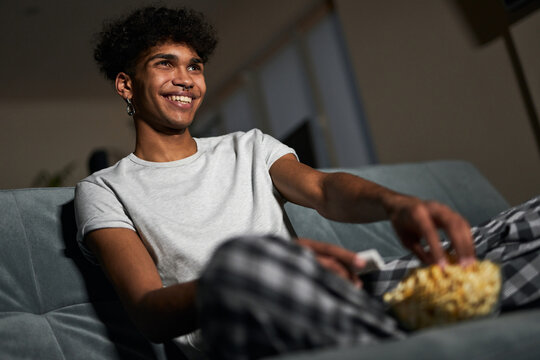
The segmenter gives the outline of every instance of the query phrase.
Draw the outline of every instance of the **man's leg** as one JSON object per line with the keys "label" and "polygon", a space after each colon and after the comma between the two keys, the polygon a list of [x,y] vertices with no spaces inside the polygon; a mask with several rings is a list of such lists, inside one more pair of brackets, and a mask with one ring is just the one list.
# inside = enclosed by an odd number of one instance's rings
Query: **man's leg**
{"label": "man's leg", "polygon": [[537,301],[540,297],[540,196],[525,203],[510,209],[502,213],[483,225],[472,229],[479,257],[491,260],[500,264],[503,278],[501,301],[502,310],[506,310],[527,305]]}
{"label": "man's leg", "polygon": [[405,335],[398,329],[395,321],[385,313],[380,303],[348,282],[320,266],[311,252],[292,242],[273,237],[246,237],[232,240],[220,247],[201,276],[198,300],[201,331],[210,352],[220,358],[233,359],[249,359],[302,349],[354,343],[370,343],[384,339],[401,338]]}

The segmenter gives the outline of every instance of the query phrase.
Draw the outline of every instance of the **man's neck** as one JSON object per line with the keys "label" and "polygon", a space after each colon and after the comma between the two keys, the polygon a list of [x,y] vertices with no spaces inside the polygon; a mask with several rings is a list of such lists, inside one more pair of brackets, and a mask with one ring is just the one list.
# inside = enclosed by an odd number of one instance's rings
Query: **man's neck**
{"label": "man's neck", "polygon": [[143,126],[136,126],[136,145],[134,153],[138,158],[148,161],[157,162],[166,162],[180,160],[189,157],[197,152],[197,144],[187,128],[182,131],[175,134],[163,134]]}

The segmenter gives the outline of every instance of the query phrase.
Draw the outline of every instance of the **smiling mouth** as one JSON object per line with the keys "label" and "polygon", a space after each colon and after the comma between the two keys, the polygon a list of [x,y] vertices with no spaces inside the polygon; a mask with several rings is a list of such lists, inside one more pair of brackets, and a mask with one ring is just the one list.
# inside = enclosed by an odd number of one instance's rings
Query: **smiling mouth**
{"label": "smiling mouth", "polygon": [[187,96],[175,95],[168,95],[170,96],[165,96],[168,100],[178,102],[184,104],[191,104],[192,100],[192,98]]}

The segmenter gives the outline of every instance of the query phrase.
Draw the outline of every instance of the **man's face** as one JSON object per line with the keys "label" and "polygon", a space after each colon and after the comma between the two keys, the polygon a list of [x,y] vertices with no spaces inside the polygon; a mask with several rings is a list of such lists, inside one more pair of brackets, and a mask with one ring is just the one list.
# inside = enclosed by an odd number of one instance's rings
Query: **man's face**
{"label": "man's face", "polygon": [[196,112],[202,103],[206,90],[204,74],[204,65],[195,51],[189,46],[172,42],[167,42],[151,48],[140,58],[136,65],[133,83],[133,96],[132,100],[136,110],[135,119],[144,121],[156,131],[173,134],[186,129],[192,122]]}

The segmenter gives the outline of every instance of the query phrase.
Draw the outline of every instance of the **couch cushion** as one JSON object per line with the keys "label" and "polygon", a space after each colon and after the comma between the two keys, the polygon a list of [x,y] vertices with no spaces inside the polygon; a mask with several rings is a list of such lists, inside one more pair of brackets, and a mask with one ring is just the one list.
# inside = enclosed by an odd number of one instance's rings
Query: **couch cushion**
{"label": "couch cushion", "polygon": [[0,336],[4,345],[0,348],[0,359],[164,359],[168,357],[164,346],[151,344],[137,331],[125,312],[112,288],[99,267],[92,265],[82,257],[75,240],[75,225],[73,204],[74,188],[69,188],[0,190],[0,245],[2,250],[0,254]]}
{"label": "couch cushion", "polygon": [[45,313],[55,309],[92,300],[116,299],[115,295],[99,268],[88,264],[81,256],[75,241],[75,225],[72,199],[74,194],[72,187],[60,189],[30,189],[6,191],[0,191],[0,202],[2,206],[1,242],[9,247],[9,251],[2,252],[2,271],[6,273],[0,277],[1,293],[0,299],[9,300],[0,302],[1,310],[24,311],[35,313]]}
{"label": "couch cushion", "polygon": [[37,311],[40,306],[38,293],[36,289],[37,283],[34,272],[26,233],[20,213],[17,207],[17,203],[15,198],[11,192],[0,192],[0,203],[2,207],[0,219],[0,240],[2,248],[0,252],[0,291],[0,309],[3,311]]}
{"label": "couch cushion", "polygon": [[3,359],[62,359],[63,355],[53,332],[45,317],[39,315],[23,312],[6,312],[2,311],[0,314],[0,335],[2,338],[2,345],[0,349],[0,357]]}
{"label": "couch cushion", "polygon": [[538,345],[538,334],[540,334],[540,310],[524,310],[506,314],[496,318],[481,319],[463,322],[459,324],[433,328],[415,333],[405,340],[383,342],[367,346],[355,345],[347,347],[313,351],[305,351],[278,357],[283,360],[316,360],[331,359],[350,360],[354,359],[373,360],[387,359],[414,360],[448,359],[487,360],[521,360],[538,359],[539,354]]}

